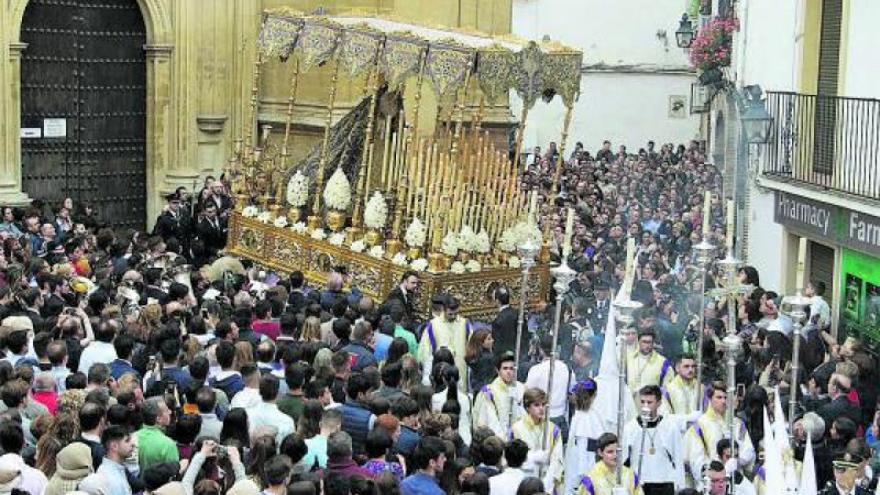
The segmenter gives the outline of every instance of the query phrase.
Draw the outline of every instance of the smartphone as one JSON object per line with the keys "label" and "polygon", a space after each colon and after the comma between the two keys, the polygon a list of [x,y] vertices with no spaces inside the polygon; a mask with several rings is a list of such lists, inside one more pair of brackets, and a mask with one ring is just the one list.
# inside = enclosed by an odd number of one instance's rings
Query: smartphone
{"label": "smartphone", "polygon": [[745,395],[745,385],[741,383],[739,385],[738,383],[736,390],[736,394],[739,399],[743,399]]}

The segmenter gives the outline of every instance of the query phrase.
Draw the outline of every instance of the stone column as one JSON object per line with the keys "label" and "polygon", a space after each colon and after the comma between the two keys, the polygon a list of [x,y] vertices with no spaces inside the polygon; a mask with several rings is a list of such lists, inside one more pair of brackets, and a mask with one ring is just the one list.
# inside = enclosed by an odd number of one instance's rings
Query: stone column
{"label": "stone column", "polygon": [[172,126],[175,118],[173,111],[171,94],[172,88],[172,54],[175,46],[171,44],[150,44],[144,46],[147,62],[147,95],[146,99],[147,119],[146,153],[147,173],[147,225],[150,227],[164,204],[162,193],[168,190],[170,166],[169,161],[173,154]]}
{"label": "stone column", "polygon": [[15,42],[8,44],[8,61],[1,61],[0,82],[3,86],[0,96],[3,102],[3,110],[0,114],[0,138],[3,144],[0,159],[0,204],[9,205],[21,205],[29,203],[30,199],[22,190],[21,155],[20,127],[21,93],[20,89],[21,71],[21,59],[22,51],[27,48],[27,43]]}

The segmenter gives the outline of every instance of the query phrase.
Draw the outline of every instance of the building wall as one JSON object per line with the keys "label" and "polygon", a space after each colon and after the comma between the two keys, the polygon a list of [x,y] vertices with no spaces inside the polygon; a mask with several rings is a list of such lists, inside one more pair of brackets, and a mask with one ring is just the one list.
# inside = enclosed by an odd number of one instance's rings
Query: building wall
{"label": "building wall", "polygon": [[[573,115],[568,150],[572,149],[574,142],[583,141],[586,147],[595,150],[606,137],[616,144],[625,144],[632,150],[643,146],[650,138],[658,142],[684,142],[697,136],[699,129],[699,117],[689,114],[690,83],[694,80],[685,52],[676,46],[675,32],[687,2],[660,2],[649,0],[627,0],[627,8],[619,8],[605,0],[513,0],[512,33],[525,38],[540,39],[546,37],[576,46],[584,51],[584,69],[580,97]],[[542,145],[560,138],[564,109],[558,98],[548,105],[539,101],[530,113],[524,141],[527,146]],[[669,118],[669,96],[679,96],[685,99],[684,118]],[[517,116],[521,107],[517,98],[511,97],[511,108]]]}
{"label": "building wall", "polygon": [[[586,72],[581,83],[581,96],[575,106],[572,119],[567,149],[571,151],[575,142],[581,141],[591,153],[599,149],[604,138],[610,140],[614,145],[625,144],[631,152],[646,146],[647,141],[682,143],[699,136],[699,120],[688,114],[688,100],[693,76],[689,73],[669,74],[598,72]],[[549,104],[538,102],[529,114],[524,141],[528,149],[536,145],[544,147],[551,141],[559,141],[565,108],[557,97]],[[684,118],[670,116],[671,96],[685,103]],[[521,103],[514,96],[511,102],[512,109],[517,116]]]}
{"label": "building wall", "polygon": [[845,13],[848,22],[845,49],[841,70],[844,83],[841,87],[841,94],[848,96],[862,98],[880,98],[880,85],[878,85],[878,73],[876,45],[878,41],[877,27],[880,23],[880,3],[875,0],[848,0],[848,13]]}

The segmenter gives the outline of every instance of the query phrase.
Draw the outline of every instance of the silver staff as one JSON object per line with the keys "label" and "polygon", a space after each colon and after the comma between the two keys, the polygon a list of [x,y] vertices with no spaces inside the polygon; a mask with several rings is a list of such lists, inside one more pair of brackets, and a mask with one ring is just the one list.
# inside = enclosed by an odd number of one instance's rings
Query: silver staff
{"label": "silver staff", "polygon": [[[568,292],[570,283],[576,278],[577,273],[568,266],[567,261],[567,256],[563,256],[561,264],[557,267],[552,269],[551,272],[555,279],[553,287],[556,292],[556,302],[554,323],[552,333],[552,342],[547,390],[548,401],[552,399],[553,382],[557,352],[558,337],[560,328],[562,308],[565,294]],[[542,450],[547,450],[550,429],[549,408],[545,414],[545,425],[542,438]]]}
{"label": "silver staff", "polygon": [[626,369],[627,365],[626,346],[624,331],[634,320],[634,313],[644,305],[640,302],[631,300],[628,293],[624,291],[613,303],[616,320],[620,323],[617,337],[619,374],[618,375],[618,406],[617,429],[618,446],[617,450],[618,458],[616,469],[616,481],[617,487],[622,487],[622,442],[625,418],[626,384]]}
{"label": "silver staff", "polygon": [[[800,343],[803,332],[803,325],[807,317],[806,309],[810,304],[810,298],[806,297],[802,295],[802,288],[798,288],[795,295],[783,297],[782,306],[783,313],[790,317],[793,323],[793,342],[791,366],[791,381],[789,387],[789,402],[788,421],[793,422],[795,417],[797,404],[798,377],[800,366]],[[792,445],[795,441],[793,427],[789,429]]]}
{"label": "silver staff", "polygon": [[[705,302],[706,286],[705,282],[711,264],[715,257],[716,251],[716,247],[709,240],[707,233],[705,231],[701,242],[692,248],[694,251],[694,257],[699,269],[700,277],[699,285],[700,289],[699,298],[700,303],[699,310],[699,322],[700,326],[697,339],[696,366],[696,375],[698,392],[702,390],[703,354],[704,333],[705,325]],[[703,411],[703,401],[700,393],[698,393],[696,399],[696,410]]]}
{"label": "silver staff", "polygon": [[519,313],[518,317],[515,353],[515,369],[514,389],[510,394],[510,408],[508,416],[508,427],[512,426],[513,422],[515,395],[515,390],[517,382],[516,376],[518,375],[521,352],[521,348],[522,334],[524,330],[525,314],[528,295],[528,287],[529,271],[535,264],[535,260],[540,250],[540,246],[535,244],[531,239],[527,239],[524,243],[518,246],[517,250],[521,260],[522,276],[520,295]]}

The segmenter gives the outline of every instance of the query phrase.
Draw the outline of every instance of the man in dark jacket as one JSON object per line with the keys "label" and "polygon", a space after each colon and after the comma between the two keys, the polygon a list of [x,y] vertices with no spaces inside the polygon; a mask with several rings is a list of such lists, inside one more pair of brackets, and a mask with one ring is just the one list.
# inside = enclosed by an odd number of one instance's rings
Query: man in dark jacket
{"label": "man in dark jacket", "polygon": [[493,296],[495,301],[499,306],[499,312],[492,324],[492,335],[495,342],[493,350],[497,355],[506,352],[514,352],[516,344],[518,324],[518,311],[510,306],[510,295],[507,287],[498,287],[495,291]]}
{"label": "man in dark jacket", "polygon": [[415,305],[415,291],[418,289],[419,279],[417,272],[408,270],[403,273],[400,279],[400,284],[391,291],[386,298],[385,305],[387,306],[390,301],[397,300],[402,303],[406,315],[412,319],[416,312]]}
{"label": "man in dark jacket", "polygon": [[209,259],[217,255],[217,253],[225,247],[227,239],[227,227],[226,220],[221,218],[217,214],[217,206],[212,202],[206,202],[202,219],[198,222],[197,229],[197,235],[204,245],[205,253],[205,258]]}
{"label": "man in dark jacket", "polygon": [[350,375],[346,388],[346,401],[340,408],[343,418],[342,429],[351,436],[353,453],[355,458],[365,455],[366,437],[373,427],[377,417],[364,405],[368,403],[371,390],[370,378],[360,373]]}
{"label": "man in dark jacket", "polygon": [[366,321],[359,321],[355,326],[351,336],[351,342],[340,350],[348,353],[351,357],[351,368],[353,372],[358,372],[370,366],[378,366],[378,363],[374,355],[372,347],[374,337],[371,325]]}
{"label": "man in dark jacket", "polygon": [[218,343],[216,350],[216,356],[218,364],[221,368],[221,372],[214,378],[210,382],[211,387],[222,390],[230,399],[238,392],[244,388],[244,382],[241,374],[233,369],[234,356],[235,352],[234,345],[227,341],[222,341]]}
{"label": "man in dark jacket", "polygon": [[847,376],[837,373],[833,373],[829,381],[828,388],[828,393],[831,399],[829,403],[818,408],[817,412],[823,419],[826,425],[831,425],[837,417],[844,416],[850,419],[857,425],[861,424],[861,412],[858,406],[849,401],[847,395],[851,387],[851,381]]}

